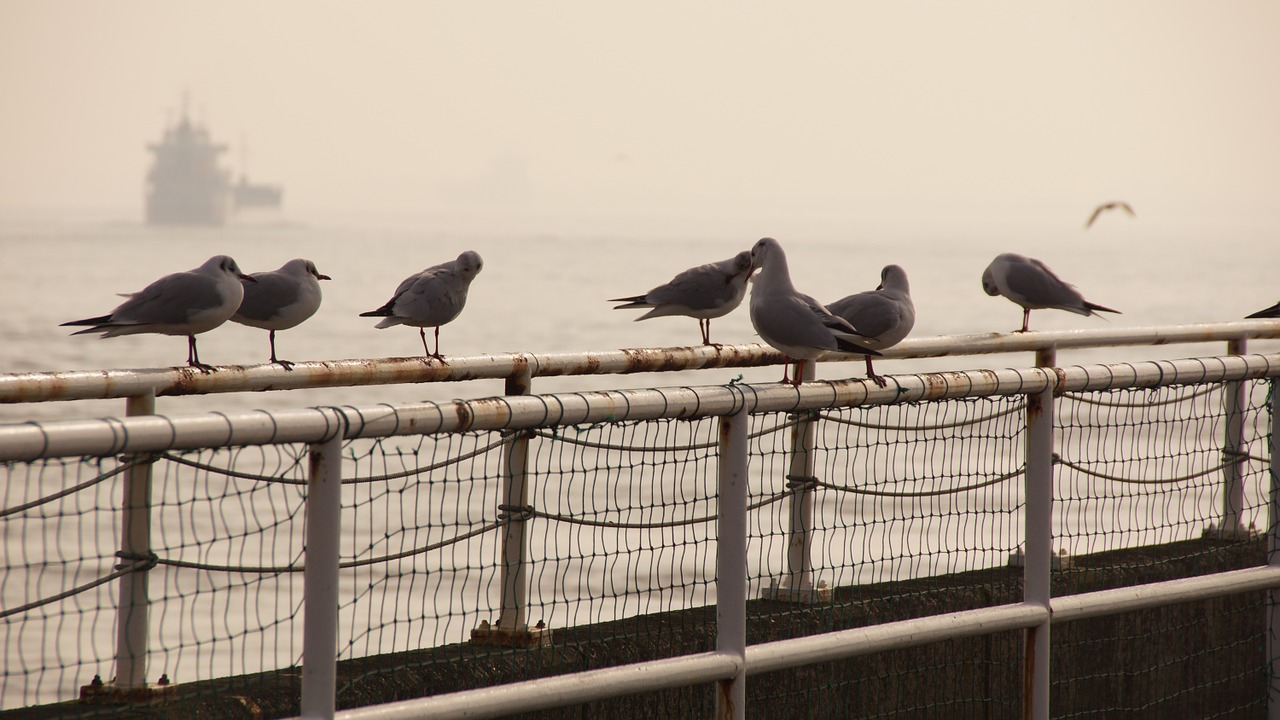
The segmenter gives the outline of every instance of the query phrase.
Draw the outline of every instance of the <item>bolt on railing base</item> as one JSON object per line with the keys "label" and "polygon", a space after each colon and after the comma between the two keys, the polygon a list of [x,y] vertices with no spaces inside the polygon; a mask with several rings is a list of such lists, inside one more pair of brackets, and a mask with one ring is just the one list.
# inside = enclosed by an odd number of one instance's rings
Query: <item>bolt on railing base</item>
{"label": "bolt on railing base", "polygon": [[471,642],[480,645],[486,645],[521,648],[549,647],[552,643],[552,631],[540,621],[535,627],[505,628],[482,620],[480,626],[472,630],[470,637]]}
{"label": "bolt on railing base", "polygon": [[1220,526],[1215,523],[1210,523],[1201,534],[1202,539],[1230,541],[1247,541],[1256,539],[1261,535],[1253,524],[1247,527],[1239,524],[1231,526],[1226,525]]}
{"label": "bolt on railing base", "polygon": [[[1074,561],[1072,557],[1066,554],[1065,549],[1059,549],[1058,553],[1051,556],[1050,567],[1050,571],[1057,571],[1070,569],[1074,566]],[[1020,548],[1008,555],[1007,566],[1017,568],[1024,567],[1025,563],[1025,556],[1023,550]]]}
{"label": "bolt on railing base", "polygon": [[770,581],[770,586],[761,590],[760,599],[806,604],[824,603],[832,601],[832,590],[826,581],[820,580],[816,587],[806,584],[800,587],[794,587],[786,581],[779,582],[776,578]]}
{"label": "bolt on railing base", "polygon": [[107,705],[139,704],[161,699],[175,692],[177,686],[170,683],[167,675],[161,677],[157,684],[132,687],[118,687],[113,684],[105,683],[96,674],[91,683],[80,688],[79,701],[83,703]]}

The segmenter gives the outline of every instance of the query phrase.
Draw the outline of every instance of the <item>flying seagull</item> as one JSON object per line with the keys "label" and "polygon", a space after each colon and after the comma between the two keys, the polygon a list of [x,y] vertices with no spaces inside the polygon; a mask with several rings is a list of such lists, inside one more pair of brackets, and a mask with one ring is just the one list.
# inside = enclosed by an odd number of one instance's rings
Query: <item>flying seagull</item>
{"label": "flying seagull", "polygon": [[672,280],[641,295],[612,299],[608,302],[622,302],[613,309],[649,308],[649,312],[637,317],[635,321],[664,316],[687,316],[698,320],[704,345],[712,345],[709,332],[710,320],[726,315],[740,305],[746,294],[747,282],[752,270],[751,251],[742,251],[732,258],[691,268],[676,275]]}
{"label": "flying seagull", "polygon": [[[403,280],[390,300],[378,309],[360,314],[361,317],[379,317],[383,318],[375,327],[380,329],[402,324],[419,328],[426,356],[443,361],[443,357],[439,352],[439,327],[455,319],[465,306],[469,286],[484,265],[478,252],[468,250],[462,253],[456,259],[430,267]],[[434,327],[435,352],[428,350],[425,334],[425,327]]]}
{"label": "flying seagull", "polygon": [[276,358],[275,332],[297,326],[315,314],[321,304],[322,296],[318,280],[330,280],[329,276],[320,274],[312,260],[293,259],[274,271],[251,274],[252,281],[245,281],[243,299],[236,314],[231,318],[232,322],[269,330],[270,362],[291,370],[294,363]]}
{"label": "flying seagull", "polygon": [[[783,381],[798,386],[802,383],[804,360],[814,360],[828,351],[868,355],[881,355],[878,351],[864,345],[860,333],[844,319],[834,315],[813,298],[796,290],[791,280],[785,254],[777,241],[771,238],[763,238],[756,243],[751,252],[753,265],[760,270],[753,280],[750,305],[750,316],[756,331],[766,343],[783,353],[786,358]],[[794,360],[797,366],[794,381],[788,378],[789,365]]]}
{"label": "flying seagull", "polygon": [[1058,309],[1086,316],[1096,315],[1098,311],[1116,313],[1121,312],[1085,300],[1076,288],[1062,280],[1042,262],[1016,253],[1005,253],[996,257],[982,274],[982,285],[985,292],[992,296],[1000,295],[1023,307],[1024,312],[1022,328],[1014,332],[1028,332],[1030,310],[1035,309]]}
{"label": "flying seagull", "polygon": [[150,333],[188,336],[188,365],[206,373],[216,369],[199,361],[195,335],[217,328],[231,318],[239,307],[244,293],[241,280],[255,281],[243,273],[231,257],[218,254],[197,268],[164,276],[153,282],[140,291],[127,295],[128,299],[106,315],[63,323],[62,326],[91,326],[72,334],[102,333],[104,338],[129,334]]}
{"label": "flying seagull", "polygon": [[1097,206],[1085,224],[1087,230],[1103,212],[1116,209],[1123,209],[1130,217],[1137,217],[1132,208],[1128,203],[1121,201],[1113,201]]}
{"label": "flying seagull", "polygon": [[[897,265],[889,265],[882,268],[880,285],[874,290],[857,293],[828,304],[827,308],[831,313],[848,321],[861,334],[857,342],[877,350],[882,350],[897,344],[909,334],[915,323],[915,311],[905,270]],[[868,378],[884,388],[888,383],[873,371],[872,357],[868,354],[865,358]]]}

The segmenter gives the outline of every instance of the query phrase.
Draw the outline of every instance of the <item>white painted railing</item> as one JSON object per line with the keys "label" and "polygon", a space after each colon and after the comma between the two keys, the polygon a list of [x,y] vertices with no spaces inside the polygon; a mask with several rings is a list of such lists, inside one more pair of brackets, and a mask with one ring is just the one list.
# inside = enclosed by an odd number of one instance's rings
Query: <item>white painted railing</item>
{"label": "white painted railing", "polygon": [[[721,717],[743,717],[746,676],[863,654],[1009,630],[1028,632],[1026,717],[1048,717],[1049,633],[1052,624],[1136,609],[1266,589],[1280,601],[1280,532],[1276,524],[1278,435],[1272,428],[1270,566],[1061,598],[1050,597],[1054,396],[1066,392],[1253,380],[1280,376],[1280,354],[1262,354],[1063,368],[1052,367],[1056,348],[1227,341],[1242,354],[1246,338],[1280,338],[1280,323],[1257,321],[1213,326],[925,339],[903,342],[889,357],[931,357],[956,354],[1035,351],[1043,367],[891,376],[885,389],[861,380],[807,383],[798,388],[780,384],[674,388],[529,396],[533,377],[574,373],[639,372],[762,364],[781,361],[777,353],[757,347],[687,348],[557,356],[520,355],[451,359],[447,366],[415,359],[298,364],[291,373],[274,366],[228,368],[207,376],[188,369],[0,376],[0,400],[14,402],[113,397],[130,397],[130,417],[0,426],[0,461],[145,453],[164,450],[285,443],[311,444],[308,528],[332,528],[338,520],[339,444],[341,440],[482,430],[514,430],[626,420],[714,417],[720,420],[717,619],[717,651],[336,713],[340,718],[495,718],[517,707],[527,711],[715,680]],[[1023,602],[747,647],[745,643],[745,539],[747,414],[1017,394],[1027,398],[1025,593]],[[508,378],[507,396],[480,400],[369,408],[316,408],[268,413],[214,414],[175,418],[150,415],[156,395],[477,378]],[[335,618],[338,568],[336,532],[319,532],[307,540],[303,717],[334,717]],[[145,685],[146,571],[122,576],[117,685]],[[513,630],[524,629],[522,577],[504,577],[502,624]],[[147,552],[146,512],[126,513],[122,550],[129,557]],[[506,459],[507,504],[521,505],[521,458],[516,434]],[[149,477],[143,464],[126,485],[131,508],[144,508]],[[1273,669],[1271,717],[1280,717],[1274,678],[1280,677],[1280,652],[1268,647]],[[506,549],[518,573],[521,536],[508,532]],[[1234,490],[1227,490],[1222,520],[1231,529]],[[798,509],[792,531],[804,534],[805,511]],[[807,553],[801,552],[791,572],[804,576]],[[1280,393],[1272,393],[1272,417],[1280,416]],[[1238,428],[1228,426],[1224,446],[1230,448]],[[1267,617],[1280,628],[1275,601]],[[807,578],[793,582],[792,590],[803,591]]]}
{"label": "white painted railing", "polygon": [[[599,352],[538,354],[514,353],[448,358],[447,364],[418,357],[297,362],[289,372],[279,365],[219,366],[217,372],[203,373],[187,367],[134,370],[113,370],[0,374],[0,404],[95,399],[269,391],[526,377],[525,395],[533,389],[527,382],[540,377],[658,372],[781,364],[781,354],[761,344],[736,345],[614,350]],[[1280,339],[1280,322],[1273,320],[1248,320],[1223,323],[1178,326],[1101,328],[1086,330],[944,336],[908,339],[884,351],[886,359],[913,359],[1005,353],[1038,353],[1046,351],[1088,348],[1216,343],[1232,343],[1229,354],[1243,353],[1248,339]]]}

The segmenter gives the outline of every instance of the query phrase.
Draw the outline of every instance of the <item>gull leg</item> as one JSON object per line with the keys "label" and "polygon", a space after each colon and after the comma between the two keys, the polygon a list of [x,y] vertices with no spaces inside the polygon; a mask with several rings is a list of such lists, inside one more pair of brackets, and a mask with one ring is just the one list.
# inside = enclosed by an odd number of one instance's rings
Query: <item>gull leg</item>
{"label": "gull leg", "polygon": [[271,363],[280,365],[287,371],[292,371],[294,363],[287,361],[278,359],[276,355],[275,340],[275,330],[269,330],[269,339],[271,352],[270,361]]}
{"label": "gull leg", "polygon": [[1021,330],[1015,332],[1028,332],[1030,308],[1024,308],[1023,324],[1022,325]]}
{"label": "gull leg", "polygon": [[442,356],[439,351],[439,328],[438,326],[434,328],[434,339],[435,351],[431,356],[443,362],[444,360]]}
{"label": "gull leg", "polygon": [[880,387],[887,387],[887,381],[881,376],[876,374],[873,368],[871,356],[867,355],[865,358],[867,370],[867,377]]}
{"label": "gull leg", "polygon": [[699,319],[699,326],[702,333],[703,345],[711,345],[709,334],[709,327],[710,323],[709,319]]}
{"label": "gull leg", "polygon": [[188,335],[188,344],[189,348],[188,361],[188,365],[197,369],[201,372],[206,374],[217,371],[214,367],[201,363],[198,357],[198,353],[196,343],[196,339],[194,335]]}
{"label": "gull leg", "polygon": [[807,362],[803,359],[797,359],[795,365],[795,373],[791,382],[792,386],[799,387],[803,381],[804,363]]}

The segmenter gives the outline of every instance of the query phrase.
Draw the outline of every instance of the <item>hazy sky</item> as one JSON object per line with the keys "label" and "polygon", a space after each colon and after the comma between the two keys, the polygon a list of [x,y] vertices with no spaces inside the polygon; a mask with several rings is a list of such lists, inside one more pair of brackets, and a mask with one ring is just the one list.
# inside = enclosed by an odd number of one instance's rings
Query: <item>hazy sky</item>
{"label": "hazy sky", "polygon": [[156,139],[188,94],[192,111],[233,148],[227,160],[238,167],[241,139],[248,139],[248,168],[256,179],[283,183],[290,213],[325,210],[420,212],[458,211],[667,216],[841,217],[856,222],[988,220],[1057,214],[1079,222],[1103,199],[1128,199],[1144,217],[1237,218],[1280,227],[1280,2],[777,2],[224,2],[7,2],[0,3],[0,207],[101,207],[140,212],[147,143]]}

